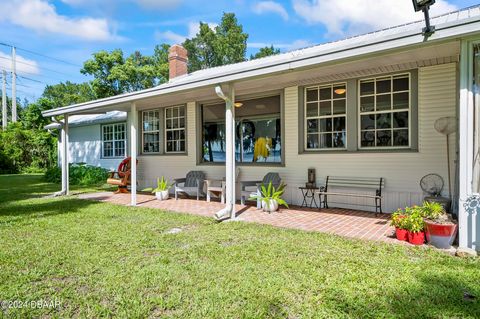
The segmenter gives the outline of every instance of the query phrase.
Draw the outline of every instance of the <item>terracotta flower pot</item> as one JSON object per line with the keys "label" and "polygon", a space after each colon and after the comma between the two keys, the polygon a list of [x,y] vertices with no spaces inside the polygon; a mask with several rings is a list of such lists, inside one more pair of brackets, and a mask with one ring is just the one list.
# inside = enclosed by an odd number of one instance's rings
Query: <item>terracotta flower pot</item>
{"label": "terracotta flower pot", "polygon": [[410,244],[417,245],[423,245],[425,241],[425,233],[423,232],[412,232],[408,231],[408,241]]}
{"label": "terracotta flower pot", "polygon": [[396,238],[401,241],[407,241],[408,239],[408,231],[406,229],[396,228]]}
{"label": "terracotta flower pot", "polygon": [[450,223],[442,224],[426,219],[425,221],[426,229],[426,234],[427,242],[433,246],[437,248],[446,249],[450,248],[456,236],[458,228],[458,225],[454,223]]}

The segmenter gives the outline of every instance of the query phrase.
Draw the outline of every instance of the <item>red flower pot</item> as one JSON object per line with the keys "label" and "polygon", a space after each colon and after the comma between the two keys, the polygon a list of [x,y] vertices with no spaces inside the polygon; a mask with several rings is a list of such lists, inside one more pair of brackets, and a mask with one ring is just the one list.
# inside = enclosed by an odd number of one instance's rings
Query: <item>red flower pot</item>
{"label": "red flower pot", "polygon": [[456,236],[458,228],[457,224],[453,223],[442,224],[436,223],[430,220],[425,220],[426,230],[426,236],[428,243],[432,245],[437,248],[446,249],[450,248]]}
{"label": "red flower pot", "polygon": [[425,233],[423,232],[408,232],[408,241],[410,244],[417,245],[423,245],[425,241]]}
{"label": "red flower pot", "polygon": [[408,239],[408,231],[405,229],[396,228],[396,238],[401,241],[407,241]]}

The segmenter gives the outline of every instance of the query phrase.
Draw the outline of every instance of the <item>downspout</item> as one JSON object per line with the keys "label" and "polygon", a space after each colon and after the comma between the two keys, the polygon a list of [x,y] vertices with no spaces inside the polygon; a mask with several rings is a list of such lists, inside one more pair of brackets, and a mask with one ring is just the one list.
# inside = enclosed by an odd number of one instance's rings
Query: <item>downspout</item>
{"label": "downspout", "polygon": [[225,95],[220,85],[215,87],[215,89],[217,96],[224,100],[226,105],[225,114],[226,145],[226,203],[225,208],[222,209],[215,214],[215,218],[220,221],[228,218],[235,219],[235,141],[235,137],[234,133],[235,129],[234,100],[234,90],[232,85],[229,85],[229,92],[228,96]]}

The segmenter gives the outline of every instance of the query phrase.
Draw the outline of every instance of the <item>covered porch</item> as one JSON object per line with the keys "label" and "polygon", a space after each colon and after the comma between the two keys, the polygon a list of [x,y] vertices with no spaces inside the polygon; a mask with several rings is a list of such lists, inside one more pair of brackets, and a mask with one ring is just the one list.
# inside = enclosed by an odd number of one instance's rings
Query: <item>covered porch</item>
{"label": "covered porch", "polygon": [[[394,228],[389,227],[389,214],[373,214],[369,212],[357,210],[337,208],[321,209],[292,206],[288,209],[282,208],[277,212],[269,214],[254,206],[237,204],[235,208],[237,221],[258,223],[283,228],[295,229],[307,231],[313,231],[338,235],[344,237],[393,243],[403,243],[394,238]],[[207,202],[203,200],[187,199],[157,201],[153,195],[137,194],[137,206],[142,207],[209,217],[213,217],[215,213],[225,206],[219,202]],[[110,192],[103,192],[79,195],[82,199],[98,201],[121,205],[129,205],[131,199],[129,194],[114,194]]]}

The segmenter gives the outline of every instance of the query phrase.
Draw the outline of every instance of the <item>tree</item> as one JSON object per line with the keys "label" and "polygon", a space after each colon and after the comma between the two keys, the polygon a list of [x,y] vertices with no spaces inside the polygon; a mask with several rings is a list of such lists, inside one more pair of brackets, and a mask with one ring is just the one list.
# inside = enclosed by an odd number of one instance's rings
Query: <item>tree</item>
{"label": "tree", "polygon": [[273,55],[276,55],[280,53],[280,49],[274,48],[273,44],[269,47],[267,46],[260,49],[255,55],[251,55],[250,60],[261,58]]}
{"label": "tree", "polygon": [[153,60],[156,70],[156,75],[158,79],[159,84],[163,83],[168,82],[169,78],[169,67],[168,56],[170,45],[166,44],[162,44],[160,45],[156,45],[154,51]]}
{"label": "tree", "polygon": [[126,62],[125,61],[122,50],[118,49],[109,52],[104,50],[94,53],[92,59],[86,61],[81,71],[82,74],[94,76],[94,79],[90,82],[97,98],[103,98],[119,94],[124,93],[121,81],[119,79],[112,75],[112,71],[115,66],[122,65]]}
{"label": "tree", "polygon": [[53,85],[48,85],[46,86],[42,95],[43,98],[50,100],[55,108],[75,104],[81,103],[93,100],[96,98],[95,94],[92,88],[89,83],[86,82],[78,84],[68,81]]}
{"label": "tree", "polygon": [[196,36],[185,41],[182,45],[188,50],[189,66],[189,72],[212,67],[234,63],[245,61],[248,35],[243,32],[243,27],[238,22],[234,13],[224,13],[220,24],[213,29],[206,23],[200,23],[200,29]]}
{"label": "tree", "polygon": [[111,52],[101,51],[93,54],[93,58],[85,62],[81,72],[95,77],[91,82],[91,86],[96,97],[103,98],[124,93],[136,91],[152,87],[164,82],[168,81],[168,45],[163,44],[155,47],[155,52],[153,56],[142,55],[139,51],[136,51],[126,58],[124,58],[123,51],[118,49]]}

